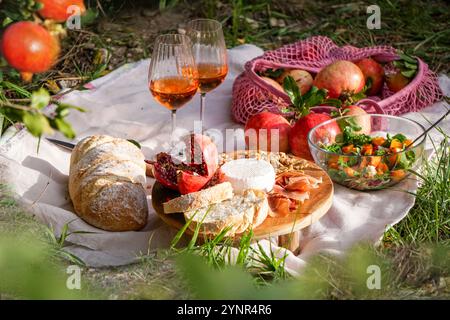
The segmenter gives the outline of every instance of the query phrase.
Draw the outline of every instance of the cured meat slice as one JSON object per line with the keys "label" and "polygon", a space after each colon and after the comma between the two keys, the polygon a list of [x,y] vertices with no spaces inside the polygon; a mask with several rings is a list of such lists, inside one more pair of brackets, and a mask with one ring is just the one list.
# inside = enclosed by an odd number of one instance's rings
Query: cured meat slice
{"label": "cured meat slice", "polygon": [[272,191],[268,196],[269,204],[272,211],[271,216],[284,216],[297,210],[299,205],[309,198],[310,194],[310,190],[318,188],[320,183],[322,183],[322,178],[315,178],[300,172],[285,172],[276,177],[275,185]]}

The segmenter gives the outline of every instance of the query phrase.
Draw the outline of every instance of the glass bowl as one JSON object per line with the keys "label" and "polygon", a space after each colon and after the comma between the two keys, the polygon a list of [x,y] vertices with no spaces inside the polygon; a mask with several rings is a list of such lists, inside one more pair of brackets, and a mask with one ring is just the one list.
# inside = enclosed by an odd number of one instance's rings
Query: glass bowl
{"label": "glass bowl", "polygon": [[[422,164],[426,135],[402,151],[394,149],[379,147],[374,147],[374,150],[379,148],[381,153],[386,151],[390,153],[383,155],[360,155],[353,153],[334,152],[323,148],[337,141],[342,141],[343,129],[350,124],[358,124],[365,123],[365,133],[372,137],[381,137],[386,138],[388,134],[392,137],[397,134],[403,134],[408,140],[413,141],[425,131],[424,127],[413,120],[395,116],[376,114],[369,114],[365,115],[355,115],[345,116],[329,120],[318,125],[311,129],[308,135],[308,143],[314,161],[325,170],[334,182],[353,189],[362,190],[376,190],[383,189],[393,186],[407,177],[411,170],[416,171]],[[336,123],[342,131],[336,135]]]}

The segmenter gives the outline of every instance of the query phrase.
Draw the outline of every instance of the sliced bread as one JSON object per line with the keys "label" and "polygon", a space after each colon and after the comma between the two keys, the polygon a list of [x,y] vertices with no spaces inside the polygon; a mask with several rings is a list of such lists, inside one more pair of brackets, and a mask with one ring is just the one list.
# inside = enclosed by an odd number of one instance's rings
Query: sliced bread
{"label": "sliced bread", "polygon": [[186,221],[192,219],[189,228],[194,231],[198,224],[201,223],[201,233],[215,235],[219,233],[226,227],[231,227],[227,235],[239,234],[251,228],[255,228],[263,222],[267,216],[269,211],[269,206],[265,192],[254,190],[247,190],[241,195],[237,195],[230,199],[225,201],[195,210],[186,211],[184,214]]}
{"label": "sliced bread", "polygon": [[195,192],[183,195],[176,198],[172,199],[167,202],[163,203],[164,212],[165,214],[185,212],[198,209],[209,206],[209,205],[219,203],[225,200],[229,199],[233,197],[233,190],[231,185],[229,182],[225,182],[212,186],[212,187]]}

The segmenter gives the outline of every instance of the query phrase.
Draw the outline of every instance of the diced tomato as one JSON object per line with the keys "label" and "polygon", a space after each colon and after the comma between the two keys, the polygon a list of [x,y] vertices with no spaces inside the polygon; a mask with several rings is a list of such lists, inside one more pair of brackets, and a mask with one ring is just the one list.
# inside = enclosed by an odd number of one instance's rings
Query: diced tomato
{"label": "diced tomato", "polygon": [[402,151],[404,149],[398,148],[390,148],[390,152],[393,153],[398,153]]}
{"label": "diced tomato", "polygon": [[343,147],[342,148],[343,153],[348,154],[354,152],[355,148],[354,148],[353,144],[348,145]]}
{"label": "diced tomato", "polygon": [[369,164],[368,157],[361,157],[361,161],[359,165],[360,170],[361,169],[365,167]]}
{"label": "diced tomato", "polygon": [[407,138],[404,142],[405,147],[407,147],[412,144],[412,140],[408,139]]}
{"label": "diced tomato", "polygon": [[377,167],[380,163],[382,159],[382,157],[380,156],[374,156],[370,157],[370,165],[375,166],[373,167]]}
{"label": "diced tomato", "polygon": [[372,144],[367,144],[363,145],[363,146],[361,150],[361,154],[364,155],[372,155],[373,153],[373,148]]}
{"label": "diced tomato", "polygon": [[384,144],[386,140],[382,137],[376,137],[372,139],[372,143],[377,146],[380,146]]}
{"label": "diced tomato", "polygon": [[328,163],[337,163],[340,157],[339,155],[330,155],[328,158]]}
{"label": "diced tomato", "polygon": [[385,163],[381,162],[376,166],[377,172],[380,176],[381,175],[385,173],[389,168],[388,167]]}
{"label": "diced tomato", "polygon": [[392,154],[394,155],[389,155],[387,158],[389,165],[390,168],[392,168],[396,165],[397,161],[397,154]]}
{"label": "diced tomato", "polygon": [[401,169],[397,169],[399,170],[392,170],[390,173],[390,174],[392,178],[392,179],[397,181],[402,179],[405,175],[405,171]]}
{"label": "diced tomato", "polygon": [[334,169],[339,169],[339,166],[337,162],[329,162],[328,165],[329,168]]}
{"label": "diced tomato", "polygon": [[355,175],[355,171],[351,168],[350,167],[346,167],[345,169],[344,167],[344,171],[349,177],[353,177]]}
{"label": "diced tomato", "polygon": [[396,148],[403,149],[403,143],[396,139],[391,140],[390,149],[393,153],[394,152],[393,149]]}

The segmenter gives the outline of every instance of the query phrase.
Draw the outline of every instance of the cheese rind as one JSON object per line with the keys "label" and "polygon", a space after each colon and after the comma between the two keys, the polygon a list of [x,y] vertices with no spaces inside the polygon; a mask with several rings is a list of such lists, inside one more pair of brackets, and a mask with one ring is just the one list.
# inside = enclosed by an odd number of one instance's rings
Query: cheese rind
{"label": "cheese rind", "polygon": [[185,212],[184,214],[186,221],[192,219],[189,228],[194,232],[198,224],[202,224],[200,228],[201,233],[216,235],[221,232],[224,228],[229,227],[228,236],[241,233],[251,228],[255,228],[265,220],[269,211],[269,206],[265,192],[254,190],[246,190],[243,195],[237,195],[230,199],[202,208]]}
{"label": "cheese rind", "polygon": [[275,183],[275,171],[271,164],[265,160],[251,159],[238,159],[236,160],[232,160],[224,164],[221,168],[221,170],[224,175],[224,180],[230,182],[235,193],[240,194],[249,189],[258,190],[269,192],[272,190]]}

